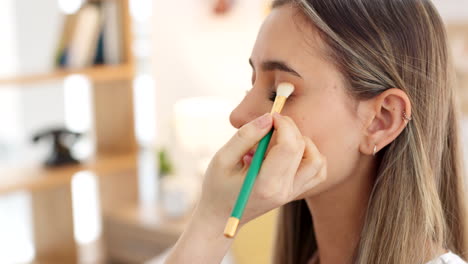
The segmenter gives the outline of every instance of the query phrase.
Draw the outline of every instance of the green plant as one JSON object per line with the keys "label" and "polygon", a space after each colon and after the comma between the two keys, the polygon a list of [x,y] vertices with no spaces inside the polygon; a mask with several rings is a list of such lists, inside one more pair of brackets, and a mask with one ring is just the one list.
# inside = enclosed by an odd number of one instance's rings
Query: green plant
{"label": "green plant", "polygon": [[164,149],[162,149],[158,151],[159,171],[159,175],[162,176],[168,175],[173,173],[173,166],[169,158],[169,156],[166,150]]}

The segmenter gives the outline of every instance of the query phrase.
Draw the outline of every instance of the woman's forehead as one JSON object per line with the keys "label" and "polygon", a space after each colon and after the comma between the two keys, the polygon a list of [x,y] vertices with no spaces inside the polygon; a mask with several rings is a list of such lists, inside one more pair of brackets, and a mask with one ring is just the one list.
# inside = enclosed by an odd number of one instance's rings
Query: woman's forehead
{"label": "woman's forehead", "polygon": [[259,63],[264,60],[272,60],[272,59],[284,61],[296,64],[304,64],[305,67],[310,66],[306,64],[314,63],[320,58],[324,58],[325,44],[314,27],[311,23],[307,23],[300,13],[290,5],[286,5],[276,8],[274,8],[264,22],[260,30],[254,47],[252,53],[251,58],[254,63]]}
{"label": "woman's forehead", "polygon": [[274,8],[264,22],[260,30],[250,59],[256,69],[265,62],[270,61],[281,61],[293,68],[303,75],[306,82],[310,78],[316,78],[323,71],[335,71],[334,65],[330,61],[325,55],[326,45],[313,25],[307,22],[301,13],[296,9],[290,5],[285,5],[277,8]]}

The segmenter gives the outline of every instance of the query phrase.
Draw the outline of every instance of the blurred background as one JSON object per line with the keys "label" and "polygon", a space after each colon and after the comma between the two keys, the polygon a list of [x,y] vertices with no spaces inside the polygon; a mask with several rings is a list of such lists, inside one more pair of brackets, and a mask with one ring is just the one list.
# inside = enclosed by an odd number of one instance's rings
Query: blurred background
{"label": "blurred background", "polygon": [[[235,131],[229,124],[229,114],[250,87],[251,70],[248,61],[259,28],[268,11],[271,0],[75,0],[0,0],[0,161],[0,263],[162,263],[166,251],[174,244],[184,227],[199,193],[204,171],[213,154]],[[463,117],[463,139],[468,143],[468,5],[468,0],[434,0],[447,25],[456,72]],[[224,262],[233,264],[269,263],[276,211],[254,221],[242,229]]]}

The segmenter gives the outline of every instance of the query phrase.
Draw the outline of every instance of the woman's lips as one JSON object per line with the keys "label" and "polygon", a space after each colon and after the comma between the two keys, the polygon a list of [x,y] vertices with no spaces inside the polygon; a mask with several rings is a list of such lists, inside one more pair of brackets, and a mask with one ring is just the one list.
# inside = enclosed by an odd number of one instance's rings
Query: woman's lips
{"label": "woman's lips", "polygon": [[244,165],[250,165],[252,160],[255,153],[255,150],[251,150],[245,155],[244,155],[243,159]]}
{"label": "woman's lips", "polygon": [[[255,153],[258,146],[259,145],[255,145],[248,153],[244,155],[242,159],[244,166],[250,166],[251,163],[253,159],[253,157]],[[267,149],[263,159],[265,159],[269,153],[271,145],[270,143],[270,145]],[[273,143],[273,140],[272,141]]]}

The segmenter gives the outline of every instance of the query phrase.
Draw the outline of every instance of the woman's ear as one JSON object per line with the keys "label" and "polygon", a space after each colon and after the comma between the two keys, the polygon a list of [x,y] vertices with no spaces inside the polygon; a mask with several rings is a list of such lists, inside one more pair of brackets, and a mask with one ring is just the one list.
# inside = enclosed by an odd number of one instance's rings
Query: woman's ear
{"label": "woman's ear", "polygon": [[395,88],[391,88],[371,99],[359,103],[358,112],[364,121],[363,132],[363,137],[359,146],[361,154],[374,155],[397,138],[411,119],[411,106],[410,101],[406,93],[400,89]]}

